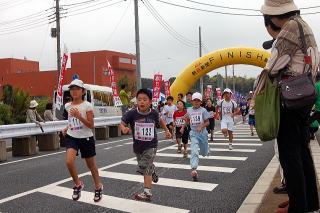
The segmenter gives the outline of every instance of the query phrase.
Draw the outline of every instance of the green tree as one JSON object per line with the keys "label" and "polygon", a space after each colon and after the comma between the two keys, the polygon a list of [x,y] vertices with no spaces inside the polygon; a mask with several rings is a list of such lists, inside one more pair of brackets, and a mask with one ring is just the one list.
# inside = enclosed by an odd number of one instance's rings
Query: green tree
{"label": "green tree", "polygon": [[122,76],[117,80],[117,85],[119,90],[121,90],[121,85],[126,85],[128,91],[131,91],[133,93],[135,90],[136,92],[136,83],[126,75]]}
{"label": "green tree", "polygon": [[26,121],[26,112],[29,107],[30,101],[30,97],[29,93],[25,92],[21,89],[17,88],[14,88],[13,90],[12,103],[11,101],[12,113],[12,117],[14,121],[14,123],[25,123]]}
{"label": "green tree", "polygon": [[46,98],[36,99],[36,100],[38,103],[39,104],[37,108],[37,111],[42,118],[44,117],[44,113],[47,103],[51,102],[50,101],[50,98],[48,97],[44,97]]}
{"label": "green tree", "polygon": [[0,125],[13,124],[14,122],[12,118],[12,110],[11,106],[10,106],[6,104],[0,104]]}

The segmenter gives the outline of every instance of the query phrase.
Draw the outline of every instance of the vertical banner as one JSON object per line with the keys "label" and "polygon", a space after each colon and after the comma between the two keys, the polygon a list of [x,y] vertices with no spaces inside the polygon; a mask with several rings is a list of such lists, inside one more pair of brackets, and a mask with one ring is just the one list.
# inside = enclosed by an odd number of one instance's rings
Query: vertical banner
{"label": "vertical banner", "polygon": [[108,63],[107,67],[109,74],[111,85],[113,95],[114,105],[115,106],[117,107],[122,106],[122,103],[120,98],[119,95],[117,88],[117,84],[115,79],[115,75],[113,69],[110,64],[108,60],[107,61],[107,65]]}
{"label": "vertical banner", "polygon": [[68,59],[68,51],[66,47],[64,49],[64,53],[62,59],[61,68],[59,76],[58,86],[57,91],[56,102],[55,107],[56,105],[56,109],[60,110],[63,104],[63,90],[62,90],[64,83],[64,78],[66,70],[67,63]]}
{"label": "vertical banner", "polygon": [[162,75],[158,74],[156,74],[154,75],[153,90],[153,106],[155,106],[156,107],[158,103],[159,97],[160,99],[160,95],[162,80]]}
{"label": "vertical banner", "polygon": [[165,97],[166,99],[169,95],[170,97],[170,81],[169,80],[164,82],[165,93]]}
{"label": "vertical banner", "polygon": [[218,101],[222,100],[222,96],[221,89],[220,88],[216,88],[216,93],[217,99]]}
{"label": "vertical banner", "polygon": [[207,85],[206,92],[206,99],[210,99],[211,98],[212,90],[212,85]]}

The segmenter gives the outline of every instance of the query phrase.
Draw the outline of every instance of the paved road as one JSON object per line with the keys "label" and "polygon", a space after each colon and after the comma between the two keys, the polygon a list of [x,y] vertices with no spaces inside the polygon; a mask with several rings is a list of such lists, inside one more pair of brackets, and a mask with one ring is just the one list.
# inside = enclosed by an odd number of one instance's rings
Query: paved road
{"label": "paved road", "polygon": [[64,163],[65,153],[62,148],[57,152],[42,152],[34,157],[13,158],[9,157],[9,161],[0,165],[0,212],[5,213],[44,212],[48,213],[67,212],[187,212],[210,212],[229,213],[236,212],[274,154],[272,143],[263,143],[255,136],[250,136],[249,127],[241,124],[236,126],[234,145],[234,150],[229,152],[226,141],[220,131],[215,133],[214,142],[210,142],[211,156],[200,160],[199,175],[199,182],[192,182],[190,175],[189,159],[183,159],[181,155],[176,153],[176,145],[169,140],[164,139],[163,133],[159,133],[160,140],[156,162],[157,170],[160,175],[160,180],[153,188],[154,199],[151,203],[134,201],[132,197],[133,193],[141,192],[143,178],[135,173],[136,164],[132,148],[132,139],[126,136],[106,141],[97,141],[97,153],[96,162],[105,188],[103,200],[98,203],[93,203],[93,182],[84,161],[79,159],[76,164],[86,186],[78,203],[70,199],[72,192],[72,184],[66,167]]}

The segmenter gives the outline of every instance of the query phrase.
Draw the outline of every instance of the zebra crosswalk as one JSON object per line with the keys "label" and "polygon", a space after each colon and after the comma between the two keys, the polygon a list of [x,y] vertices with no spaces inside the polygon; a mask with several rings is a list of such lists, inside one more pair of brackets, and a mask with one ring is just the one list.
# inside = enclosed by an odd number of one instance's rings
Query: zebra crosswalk
{"label": "zebra crosswalk", "polygon": [[[163,212],[168,213],[197,212],[197,209],[193,209],[190,200],[186,200],[184,204],[180,197],[171,199],[178,199],[180,203],[176,205],[170,202],[164,204],[163,201],[156,199],[151,203],[145,202],[141,202],[134,200],[127,194],[132,192],[132,194],[137,192],[137,188],[141,188],[143,181],[143,177],[137,174],[133,174],[137,165],[135,158],[131,158],[123,161],[100,168],[99,172],[102,183],[106,183],[115,184],[120,182],[123,183],[139,184],[132,188],[126,188],[127,193],[121,197],[121,193],[111,193],[106,187],[103,198],[99,203],[93,202],[93,193],[85,188],[78,202],[101,207],[103,209],[124,212]],[[209,141],[210,151],[210,156],[204,157],[200,156],[200,163],[197,170],[206,174],[212,174],[212,177],[218,177],[222,175],[228,175],[232,177],[236,171],[243,169],[238,166],[251,160],[250,156],[256,152],[264,146],[256,136],[251,136],[249,126],[241,124],[235,127],[234,150],[228,150],[228,144],[220,131],[215,133],[213,142]],[[193,182],[190,176],[190,169],[189,160],[183,158],[181,153],[176,153],[177,145],[167,141],[162,143],[167,143],[168,145],[158,150],[157,156],[154,163],[160,173],[160,178],[158,183],[154,184],[154,192],[160,187],[164,187],[168,194],[162,194],[162,191],[156,192],[157,196],[162,197],[170,196],[170,191],[176,189],[182,189],[187,193],[196,195],[201,192],[201,196],[212,196],[211,192],[214,192],[222,183],[220,178],[204,179],[199,178],[199,182]],[[68,182],[71,186],[71,179],[68,178],[52,184],[31,190],[8,198],[0,199],[0,205],[18,198],[26,196],[38,192],[54,197],[65,199],[69,202],[74,202],[70,199],[72,194],[72,189],[65,186]],[[219,209],[214,209],[215,202],[208,204],[208,208],[200,212],[219,212]],[[92,175],[88,172],[80,175],[83,178]],[[131,168],[130,172],[125,169],[117,169],[121,167]],[[126,142],[117,146],[130,144]],[[101,149],[102,152],[109,149]],[[171,172],[166,174],[166,170]],[[0,207],[0,211],[5,212]],[[170,175],[171,174],[179,174],[177,175]],[[225,162],[229,162],[224,165]],[[52,202],[55,202],[53,198]]]}

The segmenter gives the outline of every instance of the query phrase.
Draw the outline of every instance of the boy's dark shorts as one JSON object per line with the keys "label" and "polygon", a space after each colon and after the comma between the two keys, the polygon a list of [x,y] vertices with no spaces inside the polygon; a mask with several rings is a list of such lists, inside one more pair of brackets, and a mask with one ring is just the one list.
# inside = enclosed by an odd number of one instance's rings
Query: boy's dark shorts
{"label": "boy's dark shorts", "polygon": [[211,130],[214,130],[215,126],[215,120],[213,119],[209,119],[209,124],[206,128],[209,133],[210,133]]}
{"label": "boy's dark shorts", "polygon": [[157,149],[158,148],[149,148],[145,150],[140,154],[135,153],[136,155],[137,161],[138,163],[137,172],[143,175],[149,175],[151,176],[155,170],[155,166],[153,163],[156,155]]}
{"label": "boy's dark shorts", "polygon": [[166,126],[169,130],[173,128],[173,122],[172,122],[168,124],[166,124]]}
{"label": "boy's dark shorts", "polygon": [[182,135],[180,131],[182,127],[176,127],[176,133],[175,131],[176,137],[177,138],[181,138],[183,143],[183,144],[187,144],[188,142],[189,132],[187,128],[184,129],[184,133]]}
{"label": "boy's dark shorts", "polygon": [[247,115],[247,111],[241,111],[242,116],[246,116]]}
{"label": "boy's dark shorts", "polygon": [[72,148],[79,152],[80,149],[81,157],[82,158],[90,158],[95,156],[96,154],[95,146],[95,142],[93,137],[83,138],[75,138],[68,135],[65,136],[66,149]]}

